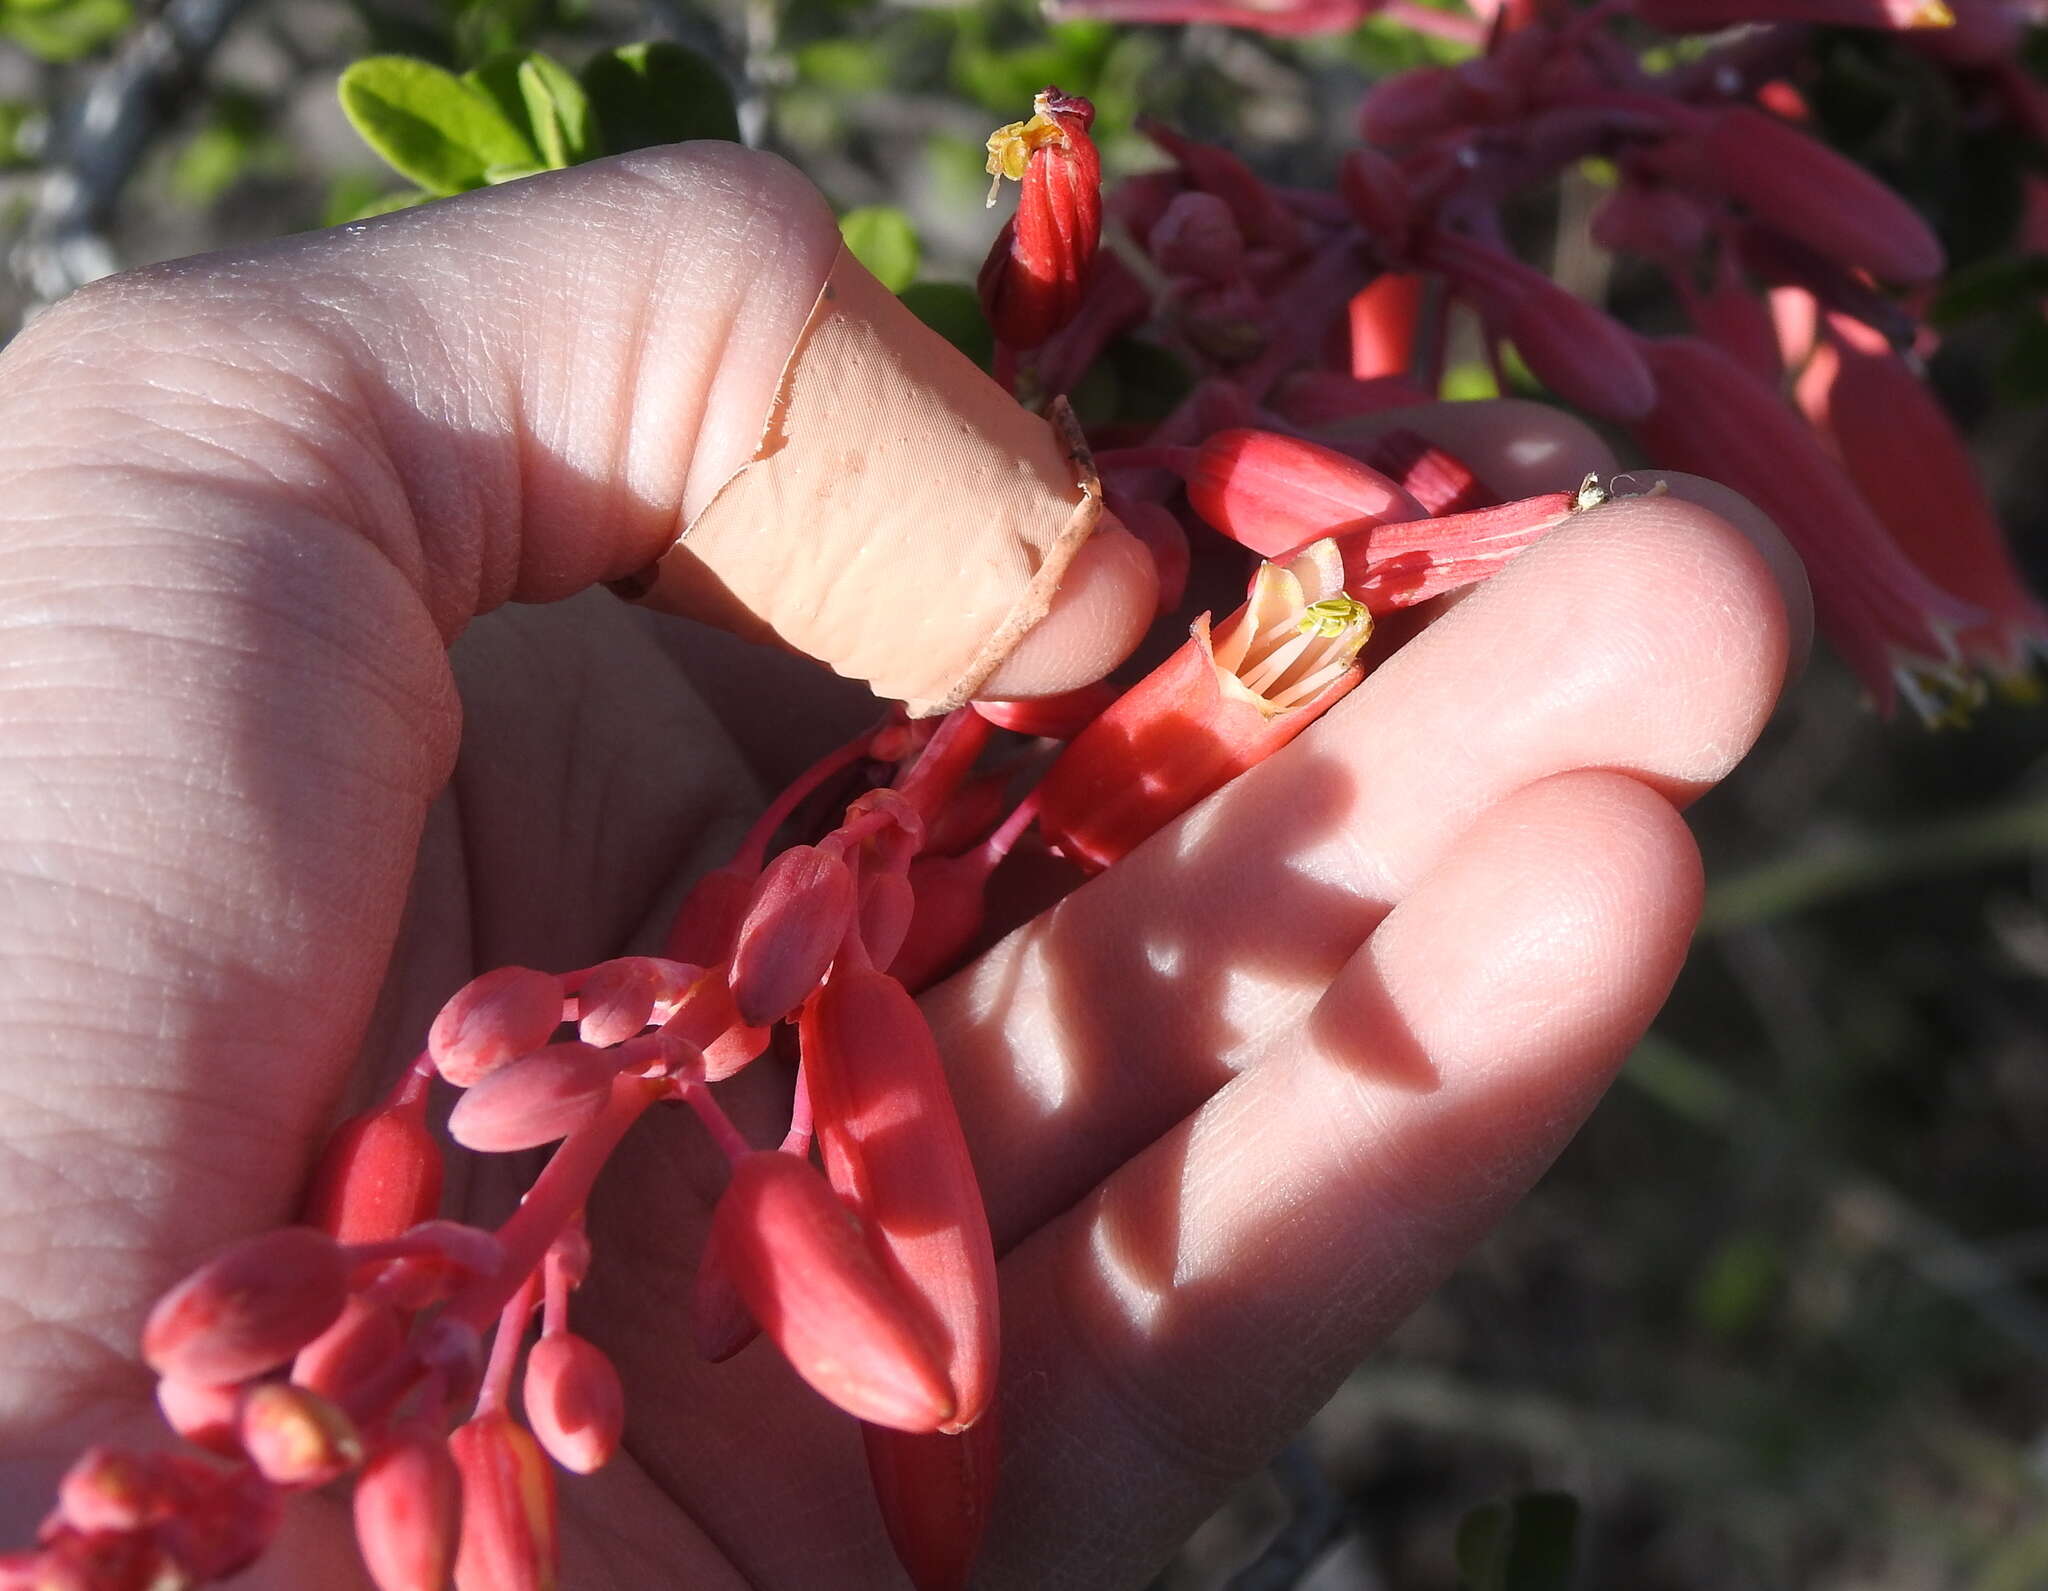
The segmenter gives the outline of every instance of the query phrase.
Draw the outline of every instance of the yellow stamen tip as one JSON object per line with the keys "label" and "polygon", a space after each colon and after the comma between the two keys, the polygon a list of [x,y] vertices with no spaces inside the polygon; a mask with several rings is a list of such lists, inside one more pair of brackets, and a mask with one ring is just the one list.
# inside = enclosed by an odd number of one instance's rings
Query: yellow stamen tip
{"label": "yellow stamen tip", "polygon": [[1909,28],[1919,29],[1948,28],[1956,25],[1956,18],[1950,7],[1941,0],[1925,0],[1913,14],[1908,24]]}
{"label": "yellow stamen tip", "polygon": [[1308,604],[1297,626],[1299,632],[1333,639],[1339,637],[1351,626],[1368,617],[1368,611],[1363,603],[1344,595],[1337,595]]}

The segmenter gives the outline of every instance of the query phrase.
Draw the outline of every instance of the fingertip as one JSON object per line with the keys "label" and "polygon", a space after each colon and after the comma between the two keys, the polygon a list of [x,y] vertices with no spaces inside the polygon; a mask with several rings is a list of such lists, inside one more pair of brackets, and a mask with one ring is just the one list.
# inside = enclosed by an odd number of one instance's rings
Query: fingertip
{"label": "fingertip", "polygon": [[1657,471],[1653,479],[1664,484],[1672,497],[1706,509],[1746,538],[1762,556],[1778,586],[1784,604],[1789,632],[1788,682],[1802,674],[1811,653],[1814,636],[1814,615],[1810,582],[1801,557],[1777,525],[1764,512],[1739,493],[1713,480],[1679,472]]}
{"label": "fingertip", "polygon": [[1073,559],[1045,618],[1025,634],[1017,646],[980,687],[979,695],[1003,698],[1045,696],[1075,689],[1103,676],[1133,651],[1155,615],[1158,576],[1149,551],[1127,530],[1106,514],[1101,527]]}

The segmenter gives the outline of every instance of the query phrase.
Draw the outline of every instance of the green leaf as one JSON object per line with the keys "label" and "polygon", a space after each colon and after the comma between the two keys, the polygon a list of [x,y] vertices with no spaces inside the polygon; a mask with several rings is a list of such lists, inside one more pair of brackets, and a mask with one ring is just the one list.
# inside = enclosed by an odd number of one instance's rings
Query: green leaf
{"label": "green leaf", "polygon": [[532,135],[546,165],[556,168],[570,166],[595,157],[602,152],[588,96],[574,77],[562,66],[544,54],[532,52],[519,63],[517,78]]}
{"label": "green leaf", "polygon": [[740,140],[732,91],[717,66],[698,52],[664,41],[624,46],[593,57],[580,74],[606,149],[618,152],[693,139]]}
{"label": "green leaf", "polygon": [[794,53],[799,77],[820,87],[850,93],[875,92],[887,87],[891,79],[890,63],[881,49],[869,42],[851,39],[829,38],[806,44]]}
{"label": "green leaf", "polygon": [[8,37],[44,60],[61,63],[78,59],[103,47],[130,25],[133,14],[129,0],[0,0],[0,36]]}
{"label": "green leaf", "polygon": [[1536,1491],[1490,1502],[1470,1511],[1459,1524],[1455,1548],[1461,1591],[1570,1591],[1574,1580],[1579,1509],[1576,1498],[1569,1493]]}
{"label": "green leaf", "polygon": [[920,245],[916,231],[902,211],[890,206],[864,206],[849,211],[840,219],[840,231],[850,253],[893,292],[900,293],[914,282],[920,261]]}
{"label": "green leaf", "polygon": [[400,173],[434,195],[450,194],[483,186],[492,167],[533,166],[538,152],[487,93],[429,62],[405,56],[378,56],[356,61],[341,74],[338,91],[343,110],[363,139]]}
{"label": "green leaf", "polygon": [[923,323],[939,333],[977,365],[987,370],[992,360],[995,342],[974,289],[961,283],[918,282],[900,291],[900,299]]}
{"label": "green leaf", "polygon": [[1943,283],[1928,317],[1936,326],[1945,328],[1985,314],[2019,307],[2048,296],[2048,253],[1998,256],[1952,273]]}
{"label": "green leaf", "polygon": [[420,189],[412,189],[383,194],[362,202],[351,211],[337,216],[331,224],[344,224],[371,219],[429,202],[437,196]]}

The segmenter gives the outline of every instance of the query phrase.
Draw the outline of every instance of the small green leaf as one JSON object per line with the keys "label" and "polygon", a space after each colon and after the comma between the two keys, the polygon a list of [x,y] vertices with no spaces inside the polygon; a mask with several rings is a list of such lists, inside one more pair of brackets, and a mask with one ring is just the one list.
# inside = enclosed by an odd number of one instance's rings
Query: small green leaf
{"label": "small green leaf", "polygon": [[484,175],[486,185],[496,186],[523,179],[553,168],[529,163],[491,166]]}
{"label": "small green leaf", "polygon": [[341,74],[338,90],[343,110],[364,140],[401,174],[433,194],[451,194],[482,186],[493,167],[533,166],[538,152],[487,93],[428,62],[405,56],[375,56],[356,61]]}
{"label": "small green leaf", "polygon": [[133,15],[129,0],[0,0],[0,36],[8,37],[44,60],[58,63],[76,60],[101,48],[128,27]]}
{"label": "small green leaf", "polygon": [[893,292],[900,293],[915,281],[921,254],[917,233],[904,212],[890,206],[865,206],[848,211],[840,220],[840,229],[849,252]]}
{"label": "small green leaf", "polygon": [[900,301],[925,324],[937,332],[981,368],[988,368],[993,357],[994,340],[974,289],[961,283],[917,282],[900,291]]}
{"label": "small green leaf", "polygon": [[586,65],[579,77],[594,110],[604,148],[617,152],[694,139],[740,140],[733,96],[723,74],[707,57],[680,45],[663,41],[626,46],[599,54]]}
{"label": "small green leaf", "polygon": [[1570,1591],[1574,1581],[1579,1505],[1569,1493],[1534,1491],[1485,1504],[1467,1513],[1458,1528],[1455,1548],[1461,1591]]}
{"label": "small green leaf", "polygon": [[347,213],[338,215],[331,224],[343,224],[367,220],[406,209],[431,201],[436,196],[420,189],[412,189],[383,194],[366,200]]}
{"label": "small green leaf", "polygon": [[2048,254],[2035,253],[1994,257],[1954,272],[1944,281],[1928,317],[1936,326],[1948,327],[1984,314],[2017,307],[2048,296]]}
{"label": "small green leaf", "polygon": [[589,99],[580,84],[566,69],[544,54],[533,52],[521,62],[517,76],[535,141],[546,164],[558,168],[580,163],[601,153]]}

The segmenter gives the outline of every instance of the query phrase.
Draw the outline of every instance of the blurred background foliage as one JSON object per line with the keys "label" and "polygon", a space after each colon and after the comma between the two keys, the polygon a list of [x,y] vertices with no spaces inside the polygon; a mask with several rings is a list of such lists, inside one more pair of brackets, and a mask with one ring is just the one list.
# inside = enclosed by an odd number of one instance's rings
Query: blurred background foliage
{"label": "blurred background foliage", "polygon": [[[2028,1591],[2048,1576],[2048,723],[2019,689],[1944,732],[1870,717],[1846,671],[1824,654],[1791,692],[1755,757],[1696,812],[1713,887],[1707,923],[1671,1006],[1599,1114],[1519,1214],[1348,1383],[1306,1436],[1189,1544],[1160,1587],[1696,1591],[1748,1588]],[[738,135],[786,153],[831,195],[861,256],[949,336],[985,353],[969,284],[1001,216],[984,210],[983,139],[1049,82],[1091,97],[1111,177],[1160,162],[1131,124],[1141,110],[1239,149],[1266,172],[1308,185],[1332,176],[1364,81],[1469,48],[1378,18],[1341,37],[1287,42],[1216,30],[1049,23],[1025,0],[959,6],[804,0],[0,0],[0,316],[9,325],[77,283],[116,268],[328,224],[589,153],[691,135]],[[2037,590],[2048,584],[2048,259],[2025,246],[2023,175],[2038,155],[1974,121],[1946,76],[1881,37],[1823,34],[1806,89],[1828,135],[1913,197],[1939,224],[1958,270],[1931,310],[1946,337],[1932,379],[1973,438]],[[386,165],[350,126],[336,84],[351,61],[410,56],[439,92],[466,72],[499,153],[468,167],[437,145]],[[1593,249],[1583,223],[1605,174],[1592,162],[1517,217],[1530,258],[1651,330],[1675,324],[1652,275]],[[1093,406],[1131,414],[1170,376],[1138,348],[1111,362]],[[360,77],[352,111],[380,142],[377,106],[409,91],[388,72]],[[1494,377],[1476,362],[1452,371],[1457,396],[1490,393]]]}

